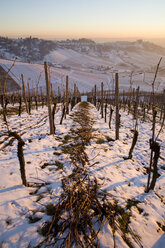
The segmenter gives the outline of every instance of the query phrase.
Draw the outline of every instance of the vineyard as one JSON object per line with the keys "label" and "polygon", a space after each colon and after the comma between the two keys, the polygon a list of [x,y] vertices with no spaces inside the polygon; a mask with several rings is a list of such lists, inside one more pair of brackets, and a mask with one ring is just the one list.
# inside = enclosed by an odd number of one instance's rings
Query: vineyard
{"label": "vineyard", "polygon": [[[129,92],[120,92],[120,76],[115,74],[114,90],[104,90],[104,84],[100,83],[100,89],[94,87],[91,92],[81,94],[76,86],[69,92],[69,76],[66,77],[66,90],[56,95],[51,91],[48,68],[45,62],[45,74],[47,94],[43,92],[34,94],[26,89],[23,74],[22,78],[22,94],[6,94],[5,81],[1,91],[0,160],[1,181],[0,186],[0,212],[1,216],[0,229],[0,247],[99,247],[103,248],[110,247],[120,248],[127,247],[140,247],[149,248],[164,247],[165,215],[164,211],[165,199],[165,110],[165,91],[158,94],[154,92],[156,73],[152,86],[152,92],[141,92],[139,88],[135,89],[130,88]],[[83,97],[87,97],[88,101],[83,101]]]}

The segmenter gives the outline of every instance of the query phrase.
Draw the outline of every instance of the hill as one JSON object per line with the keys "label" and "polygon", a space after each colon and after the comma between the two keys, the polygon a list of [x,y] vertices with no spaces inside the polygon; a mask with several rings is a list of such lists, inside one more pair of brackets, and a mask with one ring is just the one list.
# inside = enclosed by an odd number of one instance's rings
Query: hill
{"label": "hill", "polygon": [[18,61],[12,70],[10,75],[15,79],[17,83],[21,86],[20,75],[24,73],[25,81],[29,83],[31,88],[35,88],[39,79],[39,86],[45,88],[45,80],[43,70],[43,65],[44,61],[49,61],[51,81],[55,91],[56,91],[59,86],[63,90],[65,82],[65,76],[69,74],[70,80],[70,86],[73,90],[73,85],[76,83],[80,91],[90,90],[96,84],[98,88],[103,80],[107,89],[112,89],[114,82],[114,73],[119,71],[120,81],[120,88],[126,90],[129,88],[130,76],[133,71],[133,87],[140,86],[144,90],[150,91],[157,63],[162,56],[163,58],[159,69],[159,73],[157,79],[157,88],[160,92],[164,88],[165,84],[164,75],[165,77],[165,49],[152,43],[140,40],[133,42],[123,42],[97,43],[91,40],[87,39],[56,41],[48,41],[30,37],[25,39],[11,39],[0,37],[0,65],[6,70],[11,67],[12,61],[16,56]]}

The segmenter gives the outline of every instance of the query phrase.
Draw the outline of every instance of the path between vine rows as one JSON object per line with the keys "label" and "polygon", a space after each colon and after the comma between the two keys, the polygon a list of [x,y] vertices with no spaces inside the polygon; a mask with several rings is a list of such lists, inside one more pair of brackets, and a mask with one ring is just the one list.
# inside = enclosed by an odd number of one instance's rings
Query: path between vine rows
{"label": "path between vine rows", "polygon": [[[77,105],[69,117],[65,120],[62,126],[57,126],[55,138],[50,136],[45,141],[43,134],[35,141],[35,132],[32,133],[31,138],[24,136],[28,141],[25,148],[25,159],[28,165],[27,174],[32,182],[38,182],[38,187],[26,189],[20,198],[16,198],[12,201],[8,200],[8,204],[4,204],[4,208],[8,206],[9,212],[8,216],[4,220],[7,224],[1,226],[5,231],[0,241],[6,247],[16,247],[15,244],[19,247],[25,247],[30,242],[31,247],[40,243],[42,230],[46,227],[45,223],[51,223],[54,214],[52,211],[59,202],[61,195],[63,196],[65,185],[62,189],[62,181],[69,188],[73,181],[67,181],[69,175],[74,175],[75,170],[80,169],[77,175],[83,174],[85,169],[85,176],[96,188],[95,177],[100,185],[100,190],[105,190],[111,195],[107,195],[109,201],[113,204],[115,199],[120,207],[124,208],[131,214],[130,225],[134,233],[141,237],[141,242],[138,238],[132,247],[138,247],[142,244],[146,247],[150,247],[157,242],[160,248],[162,232],[157,232],[158,228],[157,222],[162,223],[163,220],[164,198],[160,199],[162,192],[161,188],[164,183],[163,177],[159,179],[158,185],[156,189],[157,195],[151,192],[147,195],[143,193],[147,179],[144,165],[148,163],[146,156],[148,147],[147,141],[144,143],[144,138],[140,138],[139,142],[135,151],[134,160],[123,161],[123,156],[127,155],[130,147],[132,134],[130,133],[131,124],[125,114],[124,124],[121,128],[120,140],[114,142],[114,131],[112,122],[112,130],[109,130],[108,126],[100,116],[93,105],[88,104],[87,110],[79,111]],[[103,228],[101,228],[98,236],[98,240],[100,247],[113,247],[114,241],[112,233],[112,228],[106,220]],[[116,232],[116,239],[117,247],[128,247],[129,242],[125,243],[121,237],[121,232]],[[36,160],[34,161],[35,152],[32,153],[30,149],[35,148],[36,142],[46,148],[44,152],[39,154],[36,148]],[[12,191],[18,194],[22,187],[13,186]],[[82,197],[82,203],[87,204],[87,199]],[[25,191],[29,191],[30,195],[28,200]],[[143,125],[141,129],[147,135],[144,129]],[[103,223],[106,218],[104,213],[103,218]],[[35,169],[29,168],[32,164]],[[149,130],[149,124],[147,124],[147,130]],[[4,189],[4,193],[10,190]],[[129,209],[124,207],[128,207],[128,203],[130,203]],[[15,218],[13,221],[13,209]],[[24,225],[24,231],[20,230]],[[153,231],[150,234],[148,228]],[[10,221],[10,211],[12,217]],[[23,216],[21,219],[17,216]],[[39,230],[40,234],[35,231]],[[118,211],[122,211],[119,207]],[[95,229],[99,229],[99,225]],[[143,149],[140,148],[143,144]]]}

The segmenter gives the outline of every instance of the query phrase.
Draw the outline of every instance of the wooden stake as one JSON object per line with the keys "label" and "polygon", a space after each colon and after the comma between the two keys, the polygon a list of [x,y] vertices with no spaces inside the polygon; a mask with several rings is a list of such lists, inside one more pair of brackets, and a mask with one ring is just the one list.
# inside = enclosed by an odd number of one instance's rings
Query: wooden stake
{"label": "wooden stake", "polygon": [[74,93],[75,105],[77,102],[77,87],[75,83],[74,85]]}
{"label": "wooden stake", "polygon": [[96,84],[94,87],[94,104],[96,108],[96,92],[97,94]]}
{"label": "wooden stake", "polygon": [[101,86],[101,117],[103,118],[104,117],[103,114],[103,109],[104,101],[103,97],[104,85],[102,81]]}
{"label": "wooden stake", "polygon": [[66,76],[66,114],[69,114],[69,76]]}
{"label": "wooden stake", "polygon": [[47,97],[47,103],[48,107],[49,119],[50,130],[50,134],[54,134],[53,121],[51,106],[51,100],[50,87],[50,83],[48,69],[48,63],[46,62],[44,62],[45,74],[46,83]]}
{"label": "wooden stake", "polygon": [[2,89],[1,76],[0,79],[0,103],[3,109],[3,96]]}
{"label": "wooden stake", "polygon": [[22,83],[23,97],[26,109],[26,111],[29,115],[30,114],[29,111],[28,105],[27,102],[26,94],[25,85],[23,73],[22,75],[21,73]]}
{"label": "wooden stake", "polygon": [[135,118],[137,122],[138,117],[138,113],[139,99],[139,94],[140,88],[138,85],[138,88],[136,90],[136,98],[134,102],[134,120]]}
{"label": "wooden stake", "polygon": [[116,140],[119,139],[119,127],[120,123],[119,114],[119,86],[118,77],[118,73],[116,73],[115,76],[115,98],[116,114],[116,132],[115,134]]}

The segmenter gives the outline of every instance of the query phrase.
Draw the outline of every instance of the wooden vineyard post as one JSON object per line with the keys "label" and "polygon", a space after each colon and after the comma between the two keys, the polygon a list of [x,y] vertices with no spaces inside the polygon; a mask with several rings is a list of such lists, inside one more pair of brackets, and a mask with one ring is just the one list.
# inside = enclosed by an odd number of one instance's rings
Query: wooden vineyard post
{"label": "wooden vineyard post", "polygon": [[94,87],[94,104],[96,108],[96,92],[97,94],[96,84]]}
{"label": "wooden vineyard post", "polygon": [[116,140],[119,139],[119,127],[120,123],[119,114],[119,86],[118,77],[118,73],[116,73],[115,76],[115,98],[116,114],[116,127],[115,134]]}
{"label": "wooden vineyard post", "polygon": [[69,76],[66,76],[66,114],[69,114]]}
{"label": "wooden vineyard post", "polygon": [[22,96],[20,94],[19,101],[19,111],[18,115],[21,116],[22,106]]}
{"label": "wooden vineyard post", "polygon": [[104,119],[105,117],[105,122],[106,124],[107,116],[107,102],[106,100],[105,109],[105,114]]}
{"label": "wooden vineyard post", "polygon": [[2,100],[3,95],[2,94],[2,90],[1,77],[0,78],[0,103],[3,108],[3,102],[2,104],[3,98]]}
{"label": "wooden vineyard post", "polygon": [[25,85],[23,73],[22,75],[21,73],[22,83],[23,97],[26,109],[26,111],[29,115],[29,110],[27,102],[26,94]]}
{"label": "wooden vineyard post", "polygon": [[164,115],[164,119],[165,117],[165,90],[164,88],[163,95],[163,106],[164,114],[163,112]]}
{"label": "wooden vineyard post", "polygon": [[63,91],[63,106],[65,106],[65,110],[64,117],[66,120],[66,99],[65,88]]}
{"label": "wooden vineyard post", "polygon": [[74,97],[75,105],[77,102],[77,87],[75,83],[74,85]]}
{"label": "wooden vineyard post", "polygon": [[45,74],[46,85],[47,97],[47,102],[48,108],[49,120],[50,130],[50,134],[54,134],[53,121],[52,112],[51,105],[51,101],[50,86],[49,74],[48,69],[48,63],[46,62],[44,62]]}
{"label": "wooden vineyard post", "polygon": [[136,98],[134,102],[134,119],[136,119],[136,121],[138,117],[138,113],[139,99],[139,94],[140,88],[138,85],[138,88],[136,90]]}
{"label": "wooden vineyard post", "polygon": [[44,100],[42,90],[42,86],[40,89],[41,103],[42,101],[42,109],[44,106]]}
{"label": "wooden vineyard post", "polygon": [[133,75],[133,71],[132,70],[130,77],[130,82],[129,95],[129,100],[128,113],[129,114],[131,110],[132,94],[132,86],[133,84],[132,79]]}
{"label": "wooden vineyard post", "polygon": [[31,112],[31,99],[30,88],[29,83],[27,83],[28,87],[28,103],[29,115]]}
{"label": "wooden vineyard post", "polygon": [[103,97],[104,85],[102,81],[101,86],[101,118],[105,117],[103,115],[103,106],[104,104],[103,99],[104,101]]}
{"label": "wooden vineyard post", "polygon": [[36,87],[35,100],[36,110],[38,110],[38,85],[37,83]]}

